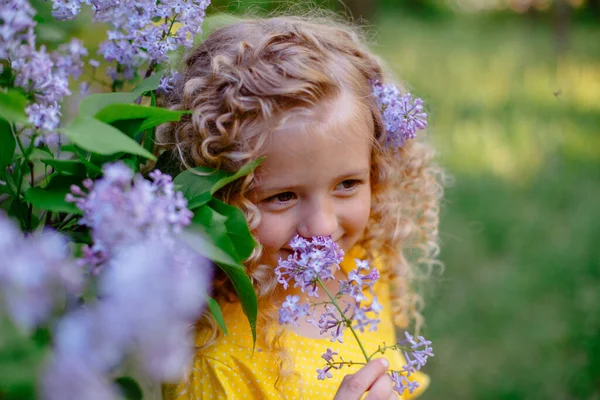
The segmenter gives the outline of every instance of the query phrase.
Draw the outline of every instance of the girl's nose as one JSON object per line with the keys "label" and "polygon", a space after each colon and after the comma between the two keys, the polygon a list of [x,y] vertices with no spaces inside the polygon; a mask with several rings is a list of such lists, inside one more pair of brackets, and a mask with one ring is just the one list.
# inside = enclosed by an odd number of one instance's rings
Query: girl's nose
{"label": "girl's nose", "polygon": [[334,204],[330,201],[325,199],[316,201],[312,204],[307,204],[301,218],[298,228],[298,234],[303,237],[309,239],[314,236],[333,236],[338,228],[338,219],[336,214]]}

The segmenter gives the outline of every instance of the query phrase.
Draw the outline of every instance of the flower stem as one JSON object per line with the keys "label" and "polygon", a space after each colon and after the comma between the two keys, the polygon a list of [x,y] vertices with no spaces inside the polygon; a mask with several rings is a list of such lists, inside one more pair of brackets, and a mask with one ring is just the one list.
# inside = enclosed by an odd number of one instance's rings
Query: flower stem
{"label": "flower stem", "polygon": [[379,353],[384,354],[387,350],[392,349],[400,351],[401,350],[405,350],[409,351],[411,350],[409,347],[400,345],[401,344],[394,344],[396,345],[385,346],[385,344],[382,348],[381,345],[375,352],[370,355],[370,358],[374,357],[375,355]]}
{"label": "flower stem", "polygon": [[350,330],[355,338],[365,358],[366,362],[370,362],[370,358],[367,353],[355,330],[352,327],[351,320],[347,318],[342,310],[337,303],[336,297],[332,296],[320,278],[317,278],[316,282],[320,285],[330,299],[332,304],[336,307],[347,326]]}

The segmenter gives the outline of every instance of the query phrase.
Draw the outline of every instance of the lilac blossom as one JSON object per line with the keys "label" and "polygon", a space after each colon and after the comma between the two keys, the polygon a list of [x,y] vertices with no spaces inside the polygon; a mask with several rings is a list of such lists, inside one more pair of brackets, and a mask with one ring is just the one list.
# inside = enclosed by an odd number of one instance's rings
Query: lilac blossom
{"label": "lilac blossom", "polygon": [[4,23],[0,26],[0,59],[5,59],[13,71],[14,77],[14,85],[22,88],[27,92],[33,94],[35,103],[26,109],[30,123],[34,125],[41,135],[36,140],[36,144],[52,142],[57,141],[57,130],[60,120],[60,103],[65,96],[71,95],[69,88],[69,78],[73,76],[76,80],[81,74],[83,69],[82,57],[87,56],[87,50],[79,39],[72,39],[69,43],[59,46],[58,50],[51,53],[47,52],[45,46],[36,47],[36,38],[34,33],[35,23],[34,19],[35,11],[26,0],[5,0],[0,3],[0,14]]}
{"label": "lilac blossom", "polygon": [[374,97],[382,112],[383,120],[387,135],[387,145],[392,148],[396,149],[402,147],[407,139],[415,138],[417,130],[422,130],[426,128],[427,124],[427,115],[423,110],[423,101],[419,98],[413,99],[410,93],[402,95],[396,86],[392,84],[384,84],[378,81],[373,81],[372,84]]}
{"label": "lilac blossom", "polygon": [[406,376],[403,375],[397,371],[392,371],[391,374],[392,381],[394,385],[393,388],[398,394],[402,395],[403,392],[408,389],[411,394],[413,393],[415,389],[419,386],[418,382],[408,380]]}
{"label": "lilac blossom", "polygon": [[171,70],[166,73],[161,79],[158,87],[156,92],[165,94],[170,92],[174,88],[175,82],[179,76],[179,72]]}
{"label": "lilac blossom", "polygon": [[339,269],[339,263],[343,260],[344,253],[334,241],[329,237],[318,236],[313,238],[312,241],[297,236],[290,242],[290,246],[294,252],[287,260],[280,259],[275,272],[278,282],[283,285],[284,289],[288,288],[291,281],[294,281],[294,287],[300,287],[303,292],[307,292],[309,296],[318,297],[317,288],[317,279],[325,282],[334,278],[333,271],[335,268]]}
{"label": "lilac blossom", "polygon": [[107,32],[107,40],[100,44],[99,52],[107,61],[119,64],[122,68],[114,68],[107,71],[112,79],[133,79],[138,69],[151,63],[161,63],[168,60],[168,53],[182,46],[188,50],[193,44],[193,38],[201,32],[201,26],[210,0],[142,0],[136,1],[106,0],[101,2],[89,0],[53,0],[53,15],[60,19],[74,19],[80,11],[82,4],[91,5],[95,21],[108,24],[110,28]]}
{"label": "lilac blossom", "polygon": [[[70,314],[60,321],[56,334],[56,353],[46,369],[44,377],[44,389],[49,399],[78,399],[80,394],[93,387],[105,396],[98,399],[112,399],[113,388],[103,377],[128,356],[134,361],[137,370],[154,381],[171,381],[179,379],[193,357],[193,333],[190,327],[202,312],[211,279],[211,267],[209,263],[186,246],[176,241],[152,240],[119,248],[100,275],[98,284],[99,300],[87,307]],[[67,370],[79,365],[77,373],[83,381],[69,386]]]}
{"label": "lilac blossom", "polygon": [[292,324],[297,326],[298,319],[309,315],[309,304],[299,304],[299,296],[290,296],[288,295],[279,310],[279,324]]}
{"label": "lilac blossom", "polygon": [[344,329],[346,325],[346,318],[340,315],[339,311],[332,304],[327,304],[325,307],[325,312],[321,313],[319,317],[318,321],[313,322],[316,327],[320,328],[320,334],[322,335],[328,332],[332,335],[331,341],[333,342],[338,341],[339,343],[343,343],[343,339]]}
{"label": "lilac blossom", "polygon": [[77,296],[82,288],[83,278],[81,272],[74,262],[69,259],[69,250],[65,239],[57,233],[48,231],[25,238],[19,228],[0,210],[0,252],[2,256],[0,262],[0,299],[13,321],[20,329],[29,332],[47,320],[60,296]]}
{"label": "lilac blossom", "polygon": [[[433,356],[431,342],[419,335],[416,340],[406,331],[404,340],[391,346],[381,345],[377,351],[369,356],[362,345],[357,332],[365,332],[365,328],[375,332],[380,321],[378,315],[383,308],[375,295],[374,286],[380,276],[379,271],[364,260],[355,259],[356,268],[348,273],[348,279],[339,281],[339,289],[335,296],[326,291],[330,301],[324,301],[324,311],[319,314],[315,312],[308,321],[320,329],[320,335],[331,334],[331,341],[343,343],[344,332],[346,328],[351,329],[367,362],[377,354],[390,350],[403,351],[406,361],[400,371],[390,371],[395,390],[401,395],[407,389],[411,394],[418,386],[417,382],[411,381],[407,378],[426,364],[428,358]],[[318,297],[317,286],[324,287],[324,281],[333,279],[332,266],[338,267],[343,257],[343,251],[328,237],[314,237],[311,241],[297,236],[289,243],[294,253],[285,260],[280,259],[275,271],[278,282],[287,290],[292,282],[309,296]],[[307,315],[308,304],[301,304],[299,296],[288,296],[279,311],[279,324],[297,324],[298,319]],[[325,367],[316,369],[318,380],[332,378],[332,369],[340,369],[344,365],[352,365],[353,361],[334,360],[338,353],[329,348],[322,356],[326,363]]]}
{"label": "lilac blossom", "polygon": [[168,238],[173,233],[178,233],[189,224],[193,215],[187,208],[187,201],[181,192],[175,192],[171,177],[154,170],[150,175],[151,181],[144,179],[141,175],[137,175],[122,162],[104,165],[102,178],[94,182],[88,179],[82,183],[87,192],[76,186],[72,186],[72,194],[67,194],[67,200],[75,203],[84,213],[79,223],[90,227],[94,245],[88,248],[84,248],[83,253],[94,272],[98,272],[96,268],[120,247],[140,242],[147,239]]}

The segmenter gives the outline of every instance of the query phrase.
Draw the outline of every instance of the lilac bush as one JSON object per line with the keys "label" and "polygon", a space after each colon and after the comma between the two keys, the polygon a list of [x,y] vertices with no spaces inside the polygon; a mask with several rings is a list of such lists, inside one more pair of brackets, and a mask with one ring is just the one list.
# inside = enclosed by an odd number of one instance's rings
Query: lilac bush
{"label": "lilac bush", "polygon": [[418,383],[407,378],[426,364],[428,358],[433,356],[431,342],[418,335],[418,342],[406,331],[405,339],[393,345],[381,345],[373,354],[368,354],[357,333],[367,330],[375,331],[379,322],[378,316],[382,309],[372,288],[380,276],[378,270],[370,265],[367,261],[356,259],[356,268],[348,273],[348,279],[339,281],[338,293],[330,293],[325,286],[326,282],[334,279],[335,270],[339,270],[344,253],[330,237],[313,237],[310,241],[297,235],[290,243],[293,253],[286,260],[280,259],[275,271],[278,281],[285,290],[289,288],[291,282],[310,298],[319,298],[319,289],[324,291],[329,300],[318,304],[324,304],[325,311],[317,315],[315,308],[317,303],[309,302],[301,303],[299,296],[287,296],[279,310],[279,324],[297,324],[299,319],[306,317],[307,321],[319,328],[321,335],[330,334],[332,343],[336,341],[343,343],[345,329],[349,329],[357,342],[365,358],[364,362],[344,359],[329,347],[322,356],[326,363],[325,367],[316,369],[318,380],[333,378],[332,370],[338,370],[344,366],[368,363],[375,355],[391,350],[403,352],[406,362],[401,371],[389,370],[394,386],[394,390],[401,395],[406,389],[411,393],[418,387]]}
{"label": "lilac bush", "polygon": [[109,68],[108,73],[111,79],[116,80],[120,79],[131,80],[141,67],[153,66],[168,60],[168,53],[181,47],[188,49],[192,46],[194,37],[200,33],[206,10],[211,1],[207,0],[144,0],[132,1],[110,0],[101,1],[83,0],[54,0],[53,5],[53,14],[57,19],[66,20],[75,18],[79,13],[83,4],[91,6],[95,21],[109,24],[108,37],[100,46],[99,53],[109,62],[116,62],[116,66]]}
{"label": "lilac bush", "polygon": [[[0,5],[0,12],[3,22],[0,28],[0,59],[6,61],[14,76],[14,85],[34,95],[35,103],[31,104],[26,110],[29,121],[37,131],[37,142],[54,143],[58,140],[57,129],[59,125],[61,114],[60,102],[67,96],[71,95],[69,88],[69,77],[77,79],[83,71],[83,64],[82,57],[87,56],[88,52],[79,39],[72,39],[69,43],[61,45],[56,51],[49,54],[44,46],[36,47],[36,38],[34,30],[36,24],[34,20],[35,12],[27,0],[1,0]],[[25,132],[30,133],[31,129]]]}
{"label": "lilac bush", "polygon": [[24,238],[19,228],[6,216],[4,212],[0,210],[0,280],[0,302],[4,303],[6,310],[18,327],[27,332],[31,332],[38,326],[48,321],[55,306],[61,301],[65,302],[65,296],[77,296],[81,291],[83,283],[83,275],[81,271],[69,257],[69,251],[65,238],[54,232],[46,232]]}
{"label": "lilac bush", "polygon": [[[193,324],[202,314],[211,289],[213,263],[203,256],[206,248],[231,239],[207,235],[204,224],[194,220],[185,195],[187,182],[175,184],[172,177],[156,169],[148,170],[148,160],[156,161],[153,131],[160,123],[177,120],[182,114],[158,108],[153,101],[156,92],[168,90],[173,74],[160,75],[170,51],[190,48],[194,36],[200,31],[208,1],[185,1],[62,0],[53,2],[53,15],[61,20],[77,18],[83,7],[91,7],[95,21],[110,26],[99,53],[108,69],[114,93],[91,94],[81,103],[78,115],[65,125],[62,104],[73,94],[70,84],[82,77],[86,61],[95,74],[102,62],[88,58],[88,49],[79,39],[72,39],[50,50],[38,44],[36,11],[27,0],[0,0],[0,187],[0,319],[0,338],[8,331],[13,341],[0,341],[0,355],[13,354],[11,346],[30,349],[39,371],[33,371],[31,359],[7,358],[10,366],[24,379],[15,383],[0,375],[0,394],[27,399],[40,387],[43,399],[116,399],[122,396],[118,380],[130,374],[155,382],[180,380],[193,355]],[[255,245],[251,237],[237,232],[236,243],[244,246],[235,257]],[[137,92],[120,92],[124,81],[141,86]],[[236,277],[238,287],[251,288],[249,277]],[[130,124],[133,107],[144,124]],[[241,224],[240,216],[232,211],[232,229]],[[213,209],[209,188],[206,204],[201,205],[201,210]],[[83,91],[89,89],[90,77],[83,76]]]}

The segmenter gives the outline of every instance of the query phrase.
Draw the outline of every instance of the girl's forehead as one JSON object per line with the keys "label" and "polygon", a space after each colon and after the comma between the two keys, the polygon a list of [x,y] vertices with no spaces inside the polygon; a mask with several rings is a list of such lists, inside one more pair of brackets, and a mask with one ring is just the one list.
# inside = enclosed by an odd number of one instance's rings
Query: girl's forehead
{"label": "girl's forehead", "polygon": [[335,105],[323,109],[324,113],[335,113],[311,119],[307,117],[303,120],[297,119],[289,121],[271,135],[262,155],[267,157],[256,172],[257,184],[265,183],[265,179],[277,184],[288,184],[287,180],[297,182],[307,180],[333,179],[339,175],[352,175],[365,170],[369,172],[371,165],[371,152],[373,141],[373,123],[369,112],[362,109],[358,103],[341,98]]}

